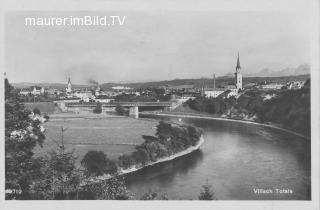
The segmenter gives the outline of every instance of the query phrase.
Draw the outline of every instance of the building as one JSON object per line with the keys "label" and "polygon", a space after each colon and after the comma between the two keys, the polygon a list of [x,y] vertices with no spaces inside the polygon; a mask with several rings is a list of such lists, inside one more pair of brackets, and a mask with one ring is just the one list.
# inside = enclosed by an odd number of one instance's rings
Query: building
{"label": "building", "polygon": [[68,81],[67,88],[66,89],[66,93],[69,94],[72,92],[72,86],[71,81],[69,76]]}
{"label": "building", "polygon": [[60,90],[52,88],[50,88],[45,91],[49,94],[47,95],[58,95],[62,92]]}
{"label": "building", "polygon": [[105,103],[111,103],[109,102],[113,101],[115,100],[110,98],[106,95],[100,95],[96,97],[95,100],[96,102]]}
{"label": "building", "polygon": [[291,82],[286,85],[287,89],[301,89],[304,85],[304,81],[293,81]]}
{"label": "building", "polygon": [[240,71],[241,71],[241,69],[239,57],[239,52],[238,55],[236,68],[235,77],[235,82],[236,90],[238,91],[243,89],[242,84],[242,75]]}
{"label": "building", "polygon": [[269,84],[261,85],[261,89],[268,90],[273,90],[280,89],[284,86],[281,84],[275,83],[271,83]]}
{"label": "building", "polygon": [[217,97],[226,91],[224,88],[215,88],[215,85],[214,88],[206,88],[204,91],[204,93],[205,97],[210,98],[215,98]]}
{"label": "building", "polygon": [[91,90],[87,90],[87,89],[85,90],[80,90],[73,93],[72,96],[75,97],[79,98],[85,102],[89,102],[90,100],[94,98],[94,96]]}
{"label": "building", "polygon": [[213,88],[206,88],[204,89],[204,93],[205,97],[210,98],[215,98],[222,94],[224,91],[225,93],[225,88],[216,88],[215,85],[215,74],[213,74]]}
{"label": "building", "polygon": [[239,91],[243,90],[242,81],[241,67],[240,65],[239,52],[238,54],[235,74],[235,84],[233,85],[229,85],[225,86],[222,88],[216,88],[215,85],[215,74],[213,75],[213,79],[214,87],[212,88],[207,88],[203,90],[203,95],[208,98],[215,98],[225,93],[224,95],[228,98],[232,96],[237,96],[239,92]]}
{"label": "building", "polygon": [[113,90],[118,91],[128,91],[132,89],[133,88],[122,86],[116,86],[112,87]]}
{"label": "building", "polygon": [[33,86],[31,94],[32,93],[34,95],[40,95],[45,93],[43,92],[45,92],[43,87]]}
{"label": "building", "polygon": [[19,94],[22,95],[27,95],[31,94],[31,90],[27,88],[24,88],[20,90]]}

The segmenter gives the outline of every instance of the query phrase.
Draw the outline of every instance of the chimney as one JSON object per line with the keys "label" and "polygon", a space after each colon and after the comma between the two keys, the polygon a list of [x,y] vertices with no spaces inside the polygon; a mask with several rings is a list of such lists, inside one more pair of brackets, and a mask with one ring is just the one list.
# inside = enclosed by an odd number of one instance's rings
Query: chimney
{"label": "chimney", "polygon": [[215,74],[213,74],[213,80],[214,90],[215,88]]}

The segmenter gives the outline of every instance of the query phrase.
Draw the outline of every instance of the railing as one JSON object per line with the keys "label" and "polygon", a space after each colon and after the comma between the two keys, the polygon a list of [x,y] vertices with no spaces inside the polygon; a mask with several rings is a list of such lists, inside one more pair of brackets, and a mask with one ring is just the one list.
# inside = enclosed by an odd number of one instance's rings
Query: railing
{"label": "railing", "polygon": [[[114,107],[118,105],[125,106],[125,107],[142,106],[160,106],[169,107],[173,105],[173,103],[171,102],[112,102],[108,103],[102,103],[100,104],[104,107]],[[69,102],[64,104],[68,107],[95,107],[97,104],[97,102],[80,102],[82,103],[76,102]]]}

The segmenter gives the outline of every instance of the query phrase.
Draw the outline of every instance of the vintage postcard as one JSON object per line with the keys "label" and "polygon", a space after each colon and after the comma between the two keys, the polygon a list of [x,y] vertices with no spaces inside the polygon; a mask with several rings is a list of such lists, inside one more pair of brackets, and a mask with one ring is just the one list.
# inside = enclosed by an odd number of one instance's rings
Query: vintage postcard
{"label": "vintage postcard", "polygon": [[146,0],[34,1],[4,1],[1,13],[2,104],[2,168],[3,174],[2,203],[3,209],[23,208],[40,209],[124,208],[215,209],[319,209],[319,1],[315,0],[270,0],[224,0],[207,1],[181,0],[150,1]]}

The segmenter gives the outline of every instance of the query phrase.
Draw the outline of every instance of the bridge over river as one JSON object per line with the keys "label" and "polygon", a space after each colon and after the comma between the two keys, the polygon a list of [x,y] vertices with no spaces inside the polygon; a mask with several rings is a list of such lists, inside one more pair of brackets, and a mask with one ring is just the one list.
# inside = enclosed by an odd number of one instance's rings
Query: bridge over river
{"label": "bridge over river", "polygon": [[[104,103],[100,103],[102,106],[102,111],[109,111],[114,110],[115,107],[119,105],[123,107],[129,108],[129,116],[136,118],[139,118],[139,108],[146,107],[150,107],[157,108],[162,110],[169,111],[177,107],[180,103],[177,101],[170,101],[166,102],[116,102]],[[95,107],[97,106],[97,102],[71,102],[57,101],[58,106],[64,111],[74,111],[72,112],[88,111],[92,112]]]}

